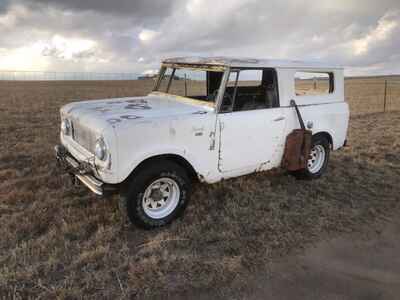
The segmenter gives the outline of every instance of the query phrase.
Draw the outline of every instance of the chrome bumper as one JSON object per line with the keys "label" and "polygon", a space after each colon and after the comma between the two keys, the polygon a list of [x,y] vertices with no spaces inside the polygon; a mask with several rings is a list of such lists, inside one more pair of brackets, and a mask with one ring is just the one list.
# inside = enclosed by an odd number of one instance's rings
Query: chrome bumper
{"label": "chrome bumper", "polygon": [[65,147],[61,145],[57,145],[54,149],[55,149],[56,158],[59,166],[66,172],[70,174],[75,178],[76,178],[86,186],[93,192],[98,195],[104,195],[104,183],[93,176],[91,168],[89,164],[80,162],[70,155]]}

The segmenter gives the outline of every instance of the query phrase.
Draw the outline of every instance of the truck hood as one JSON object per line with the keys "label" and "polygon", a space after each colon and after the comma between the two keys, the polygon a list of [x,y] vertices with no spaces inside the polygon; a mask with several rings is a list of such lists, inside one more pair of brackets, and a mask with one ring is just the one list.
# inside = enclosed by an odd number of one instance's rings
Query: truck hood
{"label": "truck hood", "polygon": [[118,126],[124,122],[135,122],[135,120],[142,120],[145,118],[156,118],[186,114],[211,112],[215,109],[209,103],[202,101],[192,100],[188,98],[170,95],[162,93],[154,92],[147,96],[139,97],[116,98],[108,99],[84,101],[70,103],[64,106],[60,110],[62,117],[70,118],[93,129],[99,133],[108,125]]}

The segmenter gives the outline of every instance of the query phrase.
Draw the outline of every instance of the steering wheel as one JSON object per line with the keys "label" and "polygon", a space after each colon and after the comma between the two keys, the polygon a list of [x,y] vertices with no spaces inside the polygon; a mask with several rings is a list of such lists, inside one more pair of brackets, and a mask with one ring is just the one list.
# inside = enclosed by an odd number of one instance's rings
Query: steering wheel
{"label": "steering wheel", "polygon": [[[221,106],[221,110],[226,111],[231,107],[233,103],[233,99],[231,95],[228,93],[224,93],[224,94]],[[207,100],[211,101],[215,101],[216,98],[218,94],[219,90],[215,90],[214,92],[209,95],[208,94]]]}
{"label": "steering wheel", "polygon": [[215,101],[216,98],[218,93],[218,90],[214,90],[214,92],[213,92],[207,96],[207,100],[210,101]]}

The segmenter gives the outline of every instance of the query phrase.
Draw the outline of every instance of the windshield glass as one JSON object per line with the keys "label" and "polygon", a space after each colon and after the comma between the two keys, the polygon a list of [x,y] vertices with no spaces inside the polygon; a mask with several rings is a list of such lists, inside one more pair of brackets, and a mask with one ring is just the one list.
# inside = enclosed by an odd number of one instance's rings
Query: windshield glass
{"label": "windshield glass", "polygon": [[182,68],[162,67],[160,74],[160,78],[155,89],[157,91],[174,95],[181,96],[197,100],[204,101],[215,104],[224,71],[218,71],[190,68]]}

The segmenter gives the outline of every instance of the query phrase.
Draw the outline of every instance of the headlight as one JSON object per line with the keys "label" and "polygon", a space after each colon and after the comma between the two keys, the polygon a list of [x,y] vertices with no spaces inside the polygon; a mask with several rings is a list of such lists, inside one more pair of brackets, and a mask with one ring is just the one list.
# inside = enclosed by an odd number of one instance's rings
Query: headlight
{"label": "headlight", "polygon": [[62,119],[61,126],[61,130],[64,135],[70,135],[71,133],[71,123],[68,119],[64,119],[63,121]]}
{"label": "headlight", "polygon": [[95,155],[98,159],[103,161],[106,160],[107,154],[107,148],[105,143],[103,139],[104,138],[100,138],[96,141],[95,148]]}

